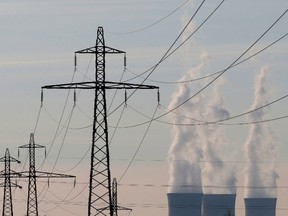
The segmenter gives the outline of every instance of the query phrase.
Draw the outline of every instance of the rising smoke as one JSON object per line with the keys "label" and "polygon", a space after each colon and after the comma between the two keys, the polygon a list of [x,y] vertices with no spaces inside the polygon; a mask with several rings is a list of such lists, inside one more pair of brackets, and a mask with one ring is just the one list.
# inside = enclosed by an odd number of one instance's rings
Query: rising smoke
{"label": "rising smoke", "polygon": [[[191,127],[174,125],[172,133],[173,135],[173,142],[169,149],[170,175],[170,180],[169,184],[172,185],[169,192],[174,193],[202,193],[202,189],[201,170],[199,161],[203,160],[202,151],[202,144],[198,126]],[[199,118],[202,114],[202,99],[201,95],[196,96],[193,101],[189,101],[179,108],[177,109],[177,113],[174,113],[172,117],[173,122],[180,124],[184,124],[191,123],[191,119],[185,118],[186,115],[190,117],[195,116]],[[170,110],[188,99],[192,95],[190,87],[186,84],[179,84],[177,91],[172,96],[172,100],[169,106]],[[196,68],[189,70],[187,74],[182,77],[179,81],[192,79],[201,75],[202,68],[205,63],[206,56],[204,53],[201,57],[201,64]],[[179,186],[188,185],[192,187],[179,187]]]}
{"label": "rising smoke", "polygon": [[[172,133],[174,138],[169,151],[170,171],[170,184],[172,186],[169,192],[188,193],[202,193],[202,184],[204,184],[203,188],[205,193],[214,194],[234,194],[236,189],[236,180],[234,170],[223,162],[223,155],[220,154],[228,143],[225,137],[225,133],[222,127],[214,124],[212,125],[184,126],[174,125]],[[173,113],[172,120],[177,124],[202,123],[191,119],[192,118],[199,119],[199,118],[211,121],[219,119],[223,119],[229,117],[229,112],[223,106],[223,100],[219,90],[223,83],[219,80],[212,91],[213,93],[211,101],[206,104],[204,96],[200,94],[176,110],[177,114]],[[173,95],[169,108],[171,109],[185,101],[192,95],[191,88],[187,85],[180,84],[177,90]],[[190,70],[180,81],[191,79],[203,75],[202,71],[207,61],[207,53],[201,54],[201,64],[196,68]],[[192,187],[176,187],[183,185],[189,185]],[[201,161],[205,162],[203,167]],[[190,118],[186,118],[183,116],[189,116]],[[212,186],[222,186],[220,187],[210,187]]]}
{"label": "rising smoke", "polygon": [[[219,152],[227,143],[223,129],[219,126],[213,125],[184,126],[174,125],[172,133],[173,140],[168,153],[168,158],[170,165],[169,173],[170,177],[169,183],[171,186],[169,193],[202,193],[202,182],[209,186],[216,185],[227,186],[226,189],[220,191],[214,187],[204,187],[204,191],[208,193],[234,193],[236,181],[235,174],[232,170],[223,163],[223,159]],[[218,85],[212,90],[213,94],[213,99],[207,104],[202,94],[197,95],[176,110],[172,115],[172,121],[178,124],[204,123],[194,119],[198,119],[215,120],[229,117],[229,112],[223,108],[223,101],[219,91],[222,81],[217,80]],[[172,109],[185,101],[195,93],[188,84],[179,84],[178,88],[172,96],[172,100],[168,107]],[[208,54],[202,51],[200,58],[200,64],[195,68],[190,69],[179,81],[188,80],[204,76],[203,69],[207,66]],[[196,30],[193,21],[186,30],[187,35],[184,34],[182,40],[185,40],[189,34]],[[186,13],[182,18],[183,27],[186,23],[192,13]],[[186,46],[186,53],[193,53],[193,42]],[[198,90],[203,87],[196,82],[192,82],[193,87]],[[191,64],[191,56],[185,55],[190,58],[185,60]],[[209,161],[203,165],[200,161]],[[177,187],[185,185],[191,187]],[[188,115],[190,118],[183,117]]]}
{"label": "rising smoke", "polygon": [[[223,127],[216,124],[207,125],[202,128],[202,132],[201,139],[203,143],[203,149],[204,161],[205,161],[202,174],[205,194],[236,194],[236,184],[235,169],[231,165],[224,162],[223,160],[227,159],[224,154],[226,148],[229,144],[225,136],[225,132]],[[213,97],[207,105],[205,112],[205,118],[211,121],[228,118],[230,115],[229,111],[224,108],[223,103],[223,99],[220,93],[220,87],[224,84],[223,79],[218,79],[213,90]]]}
{"label": "rising smoke", "polygon": [[[245,191],[245,198],[272,198],[276,197],[276,183],[278,176],[275,170],[274,162],[275,162],[277,151],[277,141],[268,123],[261,123],[259,124],[252,124],[250,127],[249,134],[245,144],[244,150],[247,163],[246,167],[244,171],[245,175],[245,182],[247,187]],[[267,104],[267,92],[266,81],[269,70],[267,67],[262,67],[260,71],[256,76],[254,86],[254,100],[252,105],[250,109],[254,109],[260,106]],[[254,112],[249,115],[249,120],[255,122],[259,121],[264,120],[266,116],[264,108]]]}

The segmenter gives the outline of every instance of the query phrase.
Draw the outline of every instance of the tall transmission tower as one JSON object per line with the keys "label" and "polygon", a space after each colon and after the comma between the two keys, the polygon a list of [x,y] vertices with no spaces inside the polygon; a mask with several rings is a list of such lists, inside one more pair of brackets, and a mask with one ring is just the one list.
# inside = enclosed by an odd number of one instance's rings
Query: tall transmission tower
{"label": "tall transmission tower", "polygon": [[[27,216],[38,216],[38,207],[37,192],[37,188],[36,179],[39,178],[73,178],[75,179],[75,176],[46,172],[36,171],[35,166],[35,149],[38,148],[45,148],[45,146],[35,144],[34,136],[34,132],[30,134],[30,139],[29,144],[23,145],[19,147],[19,149],[28,148],[29,154],[29,171],[26,171],[19,173],[25,176],[21,178],[28,178],[29,180],[28,185],[28,189],[27,210]],[[46,155],[46,148],[45,150],[45,157]]]}
{"label": "tall transmission tower", "polygon": [[4,162],[5,164],[5,168],[4,170],[0,172],[0,178],[4,178],[4,183],[1,183],[0,186],[3,187],[4,187],[3,204],[2,216],[13,216],[13,211],[12,198],[11,187],[17,187],[21,188],[21,186],[11,182],[11,178],[17,178],[21,175],[20,174],[11,170],[10,163],[13,162],[17,162],[19,165],[20,161],[10,156],[9,150],[7,147],[4,157],[0,158],[0,162]]}
{"label": "tall transmission tower", "polygon": [[103,27],[98,27],[97,34],[96,45],[92,47],[75,52],[75,67],[76,65],[76,54],[95,54],[95,81],[89,82],[72,83],[51,85],[43,86],[42,89],[95,89],[94,109],[94,113],[92,133],[92,141],[91,156],[90,169],[89,190],[88,211],[88,215],[95,215],[112,216],[113,212],[111,186],[110,161],[108,138],[107,111],[106,102],[106,89],[159,89],[157,86],[115,82],[110,82],[106,81],[105,66],[105,58],[106,54],[122,54],[126,52],[106,46],[105,44]]}
{"label": "tall transmission tower", "polygon": [[114,216],[118,216],[118,210],[121,210],[132,211],[132,209],[124,207],[118,205],[118,195],[117,182],[116,178],[113,178],[112,187],[112,207],[113,213],[112,215]]}

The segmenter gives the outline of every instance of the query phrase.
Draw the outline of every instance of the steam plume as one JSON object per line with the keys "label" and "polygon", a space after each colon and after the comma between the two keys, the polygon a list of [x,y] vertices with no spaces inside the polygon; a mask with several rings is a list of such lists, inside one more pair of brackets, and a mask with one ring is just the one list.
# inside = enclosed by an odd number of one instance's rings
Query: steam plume
{"label": "steam plume", "polygon": [[[248,137],[246,141],[244,150],[247,163],[245,170],[245,180],[247,188],[245,191],[245,198],[272,198],[276,197],[276,183],[278,176],[275,170],[274,162],[276,158],[277,148],[277,142],[275,136],[272,131],[268,123],[260,123],[251,125]],[[267,103],[267,91],[265,86],[268,72],[268,67],[263,67],[257,75],[255,79],[254,101],[250,109],[254,109]],[[254,112],[249,115],[249,119],[252,121],[260,121],[265,119],[265,113],[263,109],[261,109]]]}
{"label": "steam plume", "polygon": [[[226,140],[224,128],[221,126],[214,124],[212,125],[207,125],[203,128],[202,132],[203,152],[205,164],[203,170],[203,181],[204,185],[211,186],[224,186],[222,187],[204,187],[204,194],[236,194],[236,182],[235,173],[233,168],[230,163],[230,166],[223,162],[225,155],[221,154],[227,149],[228,141]],[[206,107],[205,115],[206,119],[211,121],[215,120],[228,118],[230,115],[229,111],[224,108],[223,104],[223,100],[221,95],[219,89],[222,85],[224,83],[222,79],[218,80],[213,90],[213,97]]]}
{"label": "steam plume", "polygon": [[[173,135],[173,141],[169,151],[170,173],[170,180],[169,184],[172,185],[169,192],[176,193],[174,192],[183,193],[202,193],[202,189],[201,170],[199,162],[202,158],[202,151],[201,142],[199,134],[199,128],[196,126],[191,127],[174,125],[172,133]],[[189,101],[182,106],[177,111],[178,114],[173,114],[172,119],[178,124],[191,123],[191,119],[188,119],[182,116],[201,116],[202,104],[202,99],[201,95],[196,96],[193,101]],[[169,106],[170,110],[186,100],[192,95],[190,87],[187,85],[179,84],[177,91],[172,96],[172,100]],[[195,77],[199,77],[206,58],[206,54],[201,56],[201,64],[196,68],[192,69],[180,79],[180,81],[190,79]],[[189,185],[193,187],[176,187],[180,185]]]}
{"label": "steam plume", "polygon": [[[215,191],[215,188],[211,191],[207,189],[207,192],[215,193],[219,192],[234,193],[236,180],[235,175],[221,160],[222,155],[218,153],[219,149],[227,143],[225,138],[223,129],[214,125],[212,126],[182,126],[174,125],[173,130],[173,141],[169,149],[170,177],[169,183],[172,185],[169,192],[188,193],[202,193],[202,174],[206,185],[226,185],[231,187],[223,191]],[[179,124],[192,123],[191,119],[184,118],[183,116],[188,116],[197,119],[221,119],[229,116],[229,112],[223,108],[223,101],[219,92],[219,88],[222,83],[214,89],[213,101],[205,106],[205,98],[200,94],[180,107],[176,110],[177,114],[173,113],[172,121]],[[192,95],[190,86],[186,85],[180,84],[176,92],[172,96],[172,100],[168,108],[172,109],[188,99]],[[203,69],[206,65],[208,55],[204,51],[200,57],[201,63],[195,68],[189,70],[179,81],[202,77],[203,75]],[[212,162],[206,164],[203,173],[200,162],[204,160]],[[187,31],[193,32],[194,28],[194,23],[190,23],[189,27]],[[193,82],[193,86],[199,89],[203,87]],[[184,15],[182,22],[186,24],[188,18]],[[187,46],[187,53],[191,53],[191,47]],[[176,186],[189,185],[193,187],[178,187]],[[192,59],[188,59],[190,63]]]}

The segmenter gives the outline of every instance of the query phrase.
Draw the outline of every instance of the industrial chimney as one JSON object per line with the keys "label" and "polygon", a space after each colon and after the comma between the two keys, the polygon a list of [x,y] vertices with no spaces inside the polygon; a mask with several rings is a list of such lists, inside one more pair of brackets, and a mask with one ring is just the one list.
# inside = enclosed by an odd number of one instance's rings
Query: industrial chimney
{"label": "industrial chimney", "polygon": [[167,194],[168,198],[169,211],[168,216],[201,216],[201,209],[203,193],[169,193]]}
{"label": "industrial chimney", "polygon": [[276,214],[276,206],[277,198],[246,198],[244,199],[245,207],[245,216],[268,216],[275,216]]}
{"label": "industrial chimney", "polygon": [[203,198],[202,211],[202,216],[235,216],[235,206],[236,194],[204,194]]}

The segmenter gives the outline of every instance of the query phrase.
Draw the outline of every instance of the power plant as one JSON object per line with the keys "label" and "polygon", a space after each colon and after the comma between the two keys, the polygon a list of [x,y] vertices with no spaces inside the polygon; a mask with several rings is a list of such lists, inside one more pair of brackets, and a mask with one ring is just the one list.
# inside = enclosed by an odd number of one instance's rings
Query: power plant
{"label": "power plant", "polygon": [[[225,134],[223,130],[215,125],[210,125],[206,128],[195,127],[191,128],[183,128],[176,125],[173,128],[174,139],[169,150],[170,168],[170,185],[171,189],[168,194],[169,216],[234,216],[241,213],[235,212],[236,194],[237,184],[236,167],[232,167],[226,163],[225,155],[220,154],[224,146],[221,144],[225,143]],[[275,168],[274,163],[277,157],[277,143],[273,132],[268,124],[252,124],[249,128],[246,141],[243,148],[246,163],[244,170],[244,196],[245,210],[240,216],[276,216],[277,190],[276,192],[278,175]],[[214,94],[214,102],[208,103],[198,95],[197,102],[183,105],[181,114],[192,117],[201,115],[197,112],[201,110],[204,114],[212,119],[222,119],[229,118],[229,113],[223,106],[221,95],[216,87]],[[267,94],[265,83],[267,79],[268,69],[263,67],[255,77],[254,84],[254,100],[250,109],[253,110],[268,103]],[[170,107],[175,107],[184,98],[191,94],[190,89],[186,86],[180,86],[175,93]],[[258,110],[249,114],[248,118],[251,122],[255,122],[265,120],[265,112]],[[180,124],[186,124],[185,120],[180,116],[175,115],[172,120]],[[195,71],[191,70],[183,79],[192,79]],[[198,196],[190,194],[189,188],[193,193],[202,192],[204,193]],[[269,164],[257,163],[260,161],[269,161]],[[182,185],[185,185],[184,191]],[[204,164],[200,164],[203,160]]]}
{"label": "power plant", "polygon": [[168,193],[167,196],[168,198],[169,210],[168,216],[186,216],[190,215],[197,216],[201,216],[201,209],[203,194],[199,193]]}
{"label": "power plant", "polygon": [[244,199],[245,207],[245,216],[254,216],[258,215],[265,216],[276,216],[276,207],[277,199],[275,198],[246,198]]}
{"label": "power plant", "polygon": [[[168,201],[168,216],[236,216],[235,210],[236,194],[212,194],[190,193],[167,193]],[[276,216],[276,208],[277,198],[244,198],[245,208],[245,216]]]}
{"label": "power plant", "polygon": [[202,209],[202,216],[226,216],[235,215],[235,208],[236,194],[206,194],[203,196]]}

